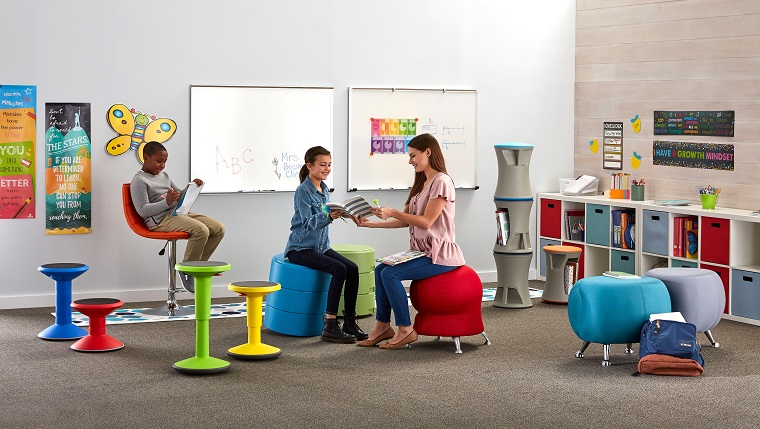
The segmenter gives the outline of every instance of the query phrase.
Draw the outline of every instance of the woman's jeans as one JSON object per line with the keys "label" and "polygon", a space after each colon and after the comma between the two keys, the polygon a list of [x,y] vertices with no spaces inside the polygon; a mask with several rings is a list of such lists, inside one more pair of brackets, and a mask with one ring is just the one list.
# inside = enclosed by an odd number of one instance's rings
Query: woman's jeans
{"label": "woman's jeans", "polygon": [[353,262],[332,249],[328,249],[323,254],[311,249],[305,249],[299,251],[291,250],[286,256],[290,262],[330,274],[332,277],[328,291],[328,296],[326,308],[326,314],[337,315],[343,286],[345,281],[344,302],[344,313],[355,317],[359,280],[358,266]]}
{"label": "woman's jeans", "polygon": [[379,264],[375,269],[375,278],[376,320],[385,323],[390,323],[391,309],[394,313],[397,326],[411,326],[411,321],[407,294],[401,280],[420,280],[454,270],[457,266],[434,265],[430,257],[421,257],[393,266]]}

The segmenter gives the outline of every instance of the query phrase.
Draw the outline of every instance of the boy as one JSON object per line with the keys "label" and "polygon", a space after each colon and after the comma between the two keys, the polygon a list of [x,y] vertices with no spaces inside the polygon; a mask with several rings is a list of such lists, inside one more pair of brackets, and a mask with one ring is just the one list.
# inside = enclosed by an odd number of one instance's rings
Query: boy
{"label": "boy", "polygon": [[[180,194],[180,190],[163,170],[168,159],[168,153],[165,147],[160,143],[151,141],[144,146],[143,151],[145,160],[142,169],[136,173],[131,182],[130,190],[133,203],[138,213],[143,218],[149,230],[166,232],[177,231],[182,231],[190,234],[183,261],[204,261],[208,260],[224,236],[224,225],[211,217],[191,212],[186,215],[173,216]],[[194,293],[194,277],[181,273],[179,274],[185,289]],[[203,185],[203,180],[197,179],[192,180],[199,186]]]}

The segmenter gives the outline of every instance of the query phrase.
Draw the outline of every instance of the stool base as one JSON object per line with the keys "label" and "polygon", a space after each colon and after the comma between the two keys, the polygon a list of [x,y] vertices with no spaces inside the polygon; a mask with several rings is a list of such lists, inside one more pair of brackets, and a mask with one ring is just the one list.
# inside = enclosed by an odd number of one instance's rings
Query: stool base
{"label": "stool base", "polygon": [[88,334],[88,332],[82,328],[73,324],[67,324],[63,325],[59,324],[54,324],[39,333],[38,337],[42,339],[58,341],[79,339],[82,338]]}
{"label": "stool base", "polygon": [[179,361],[173,364],[173,368],[181,373],[194,374],[202,374],[219,373],[227,371],[231,367],[230,363],[224,360],[212,357],[206,357],[202,358],[198,357],[193,357]]}
{"label": "stool base", "polygon": [[87,335],[70,346],[71,349],[82,352],[105,352],[118,350],[124,347],[123,343],[109,335],[95,335],[97,336]]}
{"label": "stool base", "polygon": [[158,316],[179,316],[194,315],[196,311],[192,308],[183,307],[178,304],[177,303],[175,308],[170,308],[166,305],[162,307],[155,308],[144,310],[143,309],[142,314]]}
{"label": "stool base", "polygon": [[270,359],[279,357],[282,352],[280,348],[261,343],[257,344],[247,343],[228,349],[227,354],[232,357],[245,360],[255,360]]}

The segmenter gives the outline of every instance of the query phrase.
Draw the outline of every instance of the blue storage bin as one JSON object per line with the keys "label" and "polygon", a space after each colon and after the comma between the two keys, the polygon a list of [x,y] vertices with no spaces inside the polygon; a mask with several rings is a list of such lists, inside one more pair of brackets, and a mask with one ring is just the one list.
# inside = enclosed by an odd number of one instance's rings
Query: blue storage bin
{"label": "blue storage bin", "polygon": [[742,270],[732,270],[731,297],[731,314],[756,320],[760,320],[760,274]]}
{"label": "blue storage bin", "polygon": [[635,255],[633,252],[629,252],[618,250],[613,249],[611,252],[611,260],[610,267],[612,271],[620,271],[632,274],[636,274],[635,267]]}
{"label": "blue storage bin", "polygon": [[671,267],[686,268],[696,268],[698,267],[698,263],[696,262],[680,260],[671,260],[671,264],[670,265]]}
{"label": "blue storage bin", "polygon": [[610,207],[605,205],[587,204],[586,209],[586,242],[590,244],[596,244],[604,246],[610,246]]}
{"label": "blue storage bin", "polygon": [[643,221],[642,225],[643,229],[642,248],[642,252],[665,256],[669,256],[669,214],[666,212],[647,210],[643,210]]}

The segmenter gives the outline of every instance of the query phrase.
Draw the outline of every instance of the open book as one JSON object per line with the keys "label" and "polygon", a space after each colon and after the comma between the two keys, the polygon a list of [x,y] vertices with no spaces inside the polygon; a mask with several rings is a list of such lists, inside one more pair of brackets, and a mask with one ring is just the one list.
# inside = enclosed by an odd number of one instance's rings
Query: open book
{"label": "open book", "polygon": [[344,217],[350,217],[350,215],[358,217],[360,216],[367,217],[374,215],[371,210],[371,206],[361,195],[357,195],[346,200],[342,203],[337,203],[329,202],[325,204],[325,208],[331,211],[344,211]]}
{"label": "open book", "polygon": [[415,250],[407,250],[401,252],[383,257],[376,259],[377,262],[383,263],[387,265],[397,265],[408,261],[414,259],[421,257],[426,256],[426,253],[421,251]]}
{"label": "open book", "polygon": [[620,271],[605,271],[604,273],[603,271],[603,276],[611,277],[613,278],[626,280],[631,279],[640,279],[641,277],[637,275],[632,274]]}
{"label": "open book", "polygon": [[181,191],[177,206],[172,216],[185,215],[190,212],[192,206],[196,200],[203,186],[204,185],[198,186],[195,182],[191,182]]}

